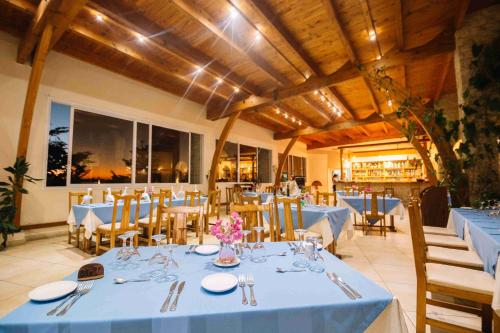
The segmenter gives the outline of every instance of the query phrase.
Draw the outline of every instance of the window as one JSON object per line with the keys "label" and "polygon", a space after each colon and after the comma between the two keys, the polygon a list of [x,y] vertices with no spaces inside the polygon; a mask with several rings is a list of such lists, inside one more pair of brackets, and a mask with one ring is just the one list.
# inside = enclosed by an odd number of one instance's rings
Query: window
{"label": "window", "polygon": [[[284,165],[281,177],[281,181],[287,181],[295,177],[306,177],[306,158],[291,155],[287,155],[287,160]],[[283,154],[279,153],[278,156],[279,162],[283,158]]]}
{"label": "window", "polygon": [[188,183],[189,152],[189,133],[182,132],[157,126],[152,126],[152,144],[151,181],[154,183]]}
{"label": "window", "polygon": [[142,123],[137,123],[136,144],[136,158],[135,183],[148,183],[149,156],[149,125]]}
{"label": "window", "polygon": [[216,178],[218,182],[238,182],[238,171],[237,167],[238,159],[238,144],[226,142],[222,151],[217,170]]}
{"label": "window", "polygon": [[51,116],[49,134],[47,170],[46,186],[66,186],[67,178],[68,154],[68,146],[71,110],[71,106],[55,103],[51,103]]}
{"label": "window", "polygon": [[258,147],[258,152],[257,156],[258,160],[258,168],[257,166],[258,173],[257,182],[260,183],[270,183],[271,181],[271,171],[272,155],[272,151],[267,149],[259,148]]}
{"label": "window", "polygon": [[92,183],[100,182],[103,183],[131,183],[133,129],[133,122],[116,118],[80,110],[74,110],[71,174],[71,184]]}
{"label": "window", "polygon": [[254,147],[243,145],[239,145],[239,149],[240,155],[239,160],[240,182],[256,182],[257,176],[257,149]]}
{"label": "window", "polygon": [[[136,130],[134,134],[134,121],[108,116],[73,108],[71,106],[53,102],[51,106],[51,113],[48,143],[46,186],[66,186],[72,184],[111,183],[187,183],[191,177],[191,183],[198,184],[202,182],[202,152],[203,136],[199,134],[184,132],[135,121]],[[135,168],[135,175],[131,173]]]}
{"label": "window", "polygon": [[190,184],[201,184],[202,182],[202,135],[193,133],[191,133],[190,166]]}

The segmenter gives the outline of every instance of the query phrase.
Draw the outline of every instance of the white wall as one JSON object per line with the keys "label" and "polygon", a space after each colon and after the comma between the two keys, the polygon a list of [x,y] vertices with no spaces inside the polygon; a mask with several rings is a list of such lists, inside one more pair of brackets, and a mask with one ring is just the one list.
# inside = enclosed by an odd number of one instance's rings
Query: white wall
{"label": "white wall", "polygon": [[[98,112],[103,112],[132,119],[146,121],[176,129],[204,134],[203,161],[203,176],[209,171],[216,140],[223,128],[225,120],[213,122],[206,120],[204,106],[185,100],[179,103],[179,97],[100,68],[52,51],[47,58],[40,88],[36,102],[27,159],[31,164],[30,176],[44,179],[46,170],[47,141],[50,111],[48,102],[52,99],[62,102],[79,105]],[[0,166],[4,167],[14,163],[19,132],[30,67],[15,62],[18,40],[0,31]],[[27,185],[30,194],[23,198],[21,225],[26,225],[64,221],[67,216],[67,194],[70,188],[46,188],[43,181],[35,185]],[[237,121],[228,139],[233,142],[256,146],[273,150],[273,172],[277,166],[277,154],[285,149],[287,141],[273,141],[272,132],[244,121]],[[308,157],[305,144],[297,143],[292,151],[294,155]],[[207,179],[203,177],[204,184],[199,188],[206,191]],[[0,179],[6,177],[2,169]],[[95,185],[93,190],[101,189]]]}

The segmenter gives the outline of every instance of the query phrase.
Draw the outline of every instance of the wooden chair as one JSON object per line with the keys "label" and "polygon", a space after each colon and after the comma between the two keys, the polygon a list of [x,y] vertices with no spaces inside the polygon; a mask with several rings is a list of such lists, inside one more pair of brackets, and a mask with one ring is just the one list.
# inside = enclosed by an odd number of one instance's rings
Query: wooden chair
{"label": "wooden chair", "polygon": [[420,189],[418,188],[411,188],[410,191],[410,197],[413,198],[419,198],[420,193]]}
{"label": "wooden chair", "polygon": [[[184,206],[189,207],[200,207],[202,206],[201,199],[201,192],[197,191],[187,191],[185,192],[184,201]],[[197,214],[193,214],[188,216],[187,222],[191,222],[191,229],[195,231],[196,232],[196,236],[199,236],[198,232],[199,232],[199,225],[200,218]]]}
{"label": "wooden chair", "polygon": [[[454,332],[491,332],[492,311],[491,306],[495,284],[493,277],[487,272],[428,262],[426,247],[422,225],[416,216],[416,208],[411,201],[408,207],[409,212],[412,242],[417,280],[416,333],[426,333],[426,325]],[[439,319],[427,315],[426,304],[471,313],[482,317],[482,330],[478,331]],[[481,304],[481,308],[434,299],[427,297],[427,292],[434,293]]]}
{"label": "wooden chair", "polygon": [[327,204],[327,206],[330,206],[332,202],[331,198],[333,197],[333,206],[337,206],[337,193],[335,192],[319,192],[319,191],[315,193],[315,199],[316,205],[320,205],[320,199],[321,197],[321,202],[324,200]]}
{"label": "wooden chair", "polygon": [[207,202],[205,211],[204,216],[204,228],[200,228],[200,230],[204,230],[207,234],[209,231],[209,221],[211,217],[215,217],[219,220],[220,216],[221,194],[221,190],[214,190],[208,192]]}
{"label": "wooden chair", "polygon": [[346,186],[344,187],[345,195],[348,196],[354,196],[354,191],[355,191],[352,187],[348,186]]}
{"label": "wooden chair", "polygon": [[[296,240],[298,235],[294,234],[296,229],[304,229],[302,218],[302,212],[301,199],[297,198],[277,197],[274,203],[274,210],[275,232],[277,236],[277,241],[281,241],[283,239],[287,241],[292,241]],[[281,230],[281,226],[279,210],[281,204],[283,207],[284,231]],[[321,235],[315,232],[307,231],[304,237],[316,237],[321,240]],[[296,209],[297,221],[297,225],[294,224],[293,216],[292,205],[295,205]]]}
{"label": "wooden chair", "polygon": [[[78,205],[82,204],[84,196],[87,195],[87,192],[72,192],[71,190],[68,194],[68,211],[71,212],[72,207],[74,204]],[[80,237],[81,231],[83,228],[83,224],[78,227],[75,226],[74,231],[75,232],[71,232],[71,226],[68,226],[68,244],[71,244],[72,240],[75,240],[76,244],[75,244],[78,249],[80,246]],[[92,196],[92,190],[88,193]]]}
{"label": "wooden chair", "polygon": [[385,187],[384,190],[384,194],[386,195],[390,195],[391,197],[395,197],[395,191],[393,187]]}
{"label": "wooden chair", "polygon": [[[386,237],[386,204],[384,192],[372,192],[368,194],[364,192],[363,205],[362,228],[364,233],[372,228],[380,228],[380,234]],[[378,202],[379,195],[382,199],[382,209],[381,211]],[[371,196],[370,203],[370,207],[367,206],[367,196]],[[374,224],[378,222],[380,222],[379,227]]]}
{"label": "wooden chair", "polygon": [[[139,227],[143,229],[143,234],[139,234],[139,240],[148,244],[148,246],[151,246],[153,242],[152,238],[153,234],[157,234],[161,232],[161,225],[159,229],[158,226],[157,219],[162,217],[158,215],[159,207],[160,203],[164,203],[166,198],[165,193],[160,192],[159,194],[153,193],[150,195],[151,200],[149,212],[149,216],[138,220]],[[159,201],[155,210],[154,201]],[[171,206],[171,201],[170,199],[167,205]],[[170,198],[171,200],[171,193],[170,191]],[[140,195],[139,193],[135,195]]]}
{"label": "wooden chair", "polygon": [[[102,202],[106,202],[106,197],[108,193],[107,190],[102,190]],[[121,190],[111,190],[111,195],[115,196],[116,195],[121,195]]]}
{"label": "wooden chair", "polygon": [[[187,244],[187,222],[192,221],[193,225],[199,229],[200,225],[199,221],[202,213],[200,206],[193,206],[191,207],[187,206],[167,207],[164,205],[159,206],[162,218],[158,220],[158,228],[161,224],[166,225],[167,243],[172,243],[182,245]],[[202,240],[203,230],[195,230],[197,235],[199,234],[199,244],[202,244]]]}
{"label": "wooden chair", "polygon": [[265,189],[265,193],[273,193],[274,191],[274,186],[272,185],[268,185],[270,186],[266,186]]}
{"label": "wooden chair", "polygon": [[[111,249],[115,247],[116,237],[131,230],[138,230],[138,224],[140,208],[140,195],[114,195],[115,200],[114,203],[111,223],[98,226],[96,233],[96,255],[100,254],[101,249]],[[130,223],[131,213],[131,204],[132,200],[136,200],[135,214],[134,215],[132,224]],[[102,236],[109,238],[110,243],[109,247],[102,246]],[[121,217],[117,217],[119,201],[122,206],[121,213]],[[138,245],[138,235],[134,239],[134,244]]]}
{"label": "wooden chair", "polygon": [[[237,212],[243,220],[243,229],[252,231],[247,237],[248,242],[255,242],[257,238],[257,235],[253,228],[259,226],[264,228],[263,212],[269,209],[269,205],[260,205],[252,203],[250,204],[235,204],[231,205],[231,212]],[[272,216],[270,213],[268,224],[273,224]],[[264,229],[261,235],[261,241],[264,241],[265,234]],[[274,237],[272,235],[271,239],[274,241]]]}
{"label": "wooden chair", "polygon": [[226,209],[226,214],[229,214],[230,210],[230,207],[233,202],[234,198],[234,188],[230,187],[226,187],[225,189],[226,197],[226,203],[225,201]]}

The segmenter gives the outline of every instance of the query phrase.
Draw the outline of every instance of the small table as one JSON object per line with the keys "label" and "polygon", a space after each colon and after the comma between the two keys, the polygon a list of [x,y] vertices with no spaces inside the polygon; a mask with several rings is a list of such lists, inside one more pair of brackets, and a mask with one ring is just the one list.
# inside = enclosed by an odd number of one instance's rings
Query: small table
{"label": "small table", "polygon": [[[394,215],[399,215],[402,220],[404,217],[404,206],[399,198],[390,197],[386,197],[385,199],[386,207],[384,214],[390,215],[390,223],[389,230],[393,232],[397,231],[395,227],[394,220]],[[356,216],[356,214],[362,215],[364,210],[364,196],[347,196],[339,195],[338,203],[340,207],[345,207],[349,208],[352,213]],[[383,200],[379,196],[378,201],[378,206],[380,210],[383,206]],[[370,207],[371,205],[371,196],[367,196],[367,206]]]}
{"label": "small table", "polygon": [[[276,272],[276,267],[291,267],[294,259],[287,243],[264,243],[268,253],[288,252],[286,257],[269,257],[266,263],[254,263],[245,258],[237,267],[225,269],[213,266],[212,262],[218,255],[202,256],[195,254],[185,254],[187,246],[180,246],[174,249],[174,259],[181,265],[176,273],[181,281],[186,281],[185,287],[179,299],[177,310],[161,314],[160,309],[169,291],[170,283],[158,283],[154,281],[118,285],[113,283],[113,278],[120,277],[127,279],[138,277],[142,273],[159,267],[151,267],[148,262],[140,261],[137,269],[116,271],[111,268],[119,249],[113,249],[94,260],[104,265],[105,277],[95,281],[92,290],[78,300],[64,317],[46,316],[47,312],[57,305],[58,301],[40,303],[29,301],[0,320],[0,327],[3,333],[26,332],[89,332],[112,333],[124,331],[138,333],[172,332],[181,333],[235,333],[254,332],[265,333],[288,332],[315,333],[348,332],[382,332],[403,333],[407,332],[402,310],[397,300],[390,293],[326,251],[321,251],[326,272],[335,272],[362,295],[361,299],[351,300],[334,284],[327,277],[325,273],[306,272],[281,274]],[[201,288],[200,282],[206,276],[216,272],[223,272],[235,275],[253,273],[257,306],[243,305],[240,287],[221,294],[210,293]],[[153,247],[140,247],[139,251],[143,259],[151,257],[157,250]],[[76,272],[66,278],[76,281]],[[246,287],[247,297],[250,291]]]}

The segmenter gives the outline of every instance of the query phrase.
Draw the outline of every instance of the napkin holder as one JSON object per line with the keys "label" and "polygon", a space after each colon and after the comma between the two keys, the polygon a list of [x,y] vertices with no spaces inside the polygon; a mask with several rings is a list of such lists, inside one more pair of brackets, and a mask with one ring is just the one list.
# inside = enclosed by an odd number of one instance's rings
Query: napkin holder
{"label": "napkin holder", "polygon": [[91,263],[83,266],[79,269],[78,274],[78,281],[96,280],[104,277],[104,268],[102,264],[96,263]]}

